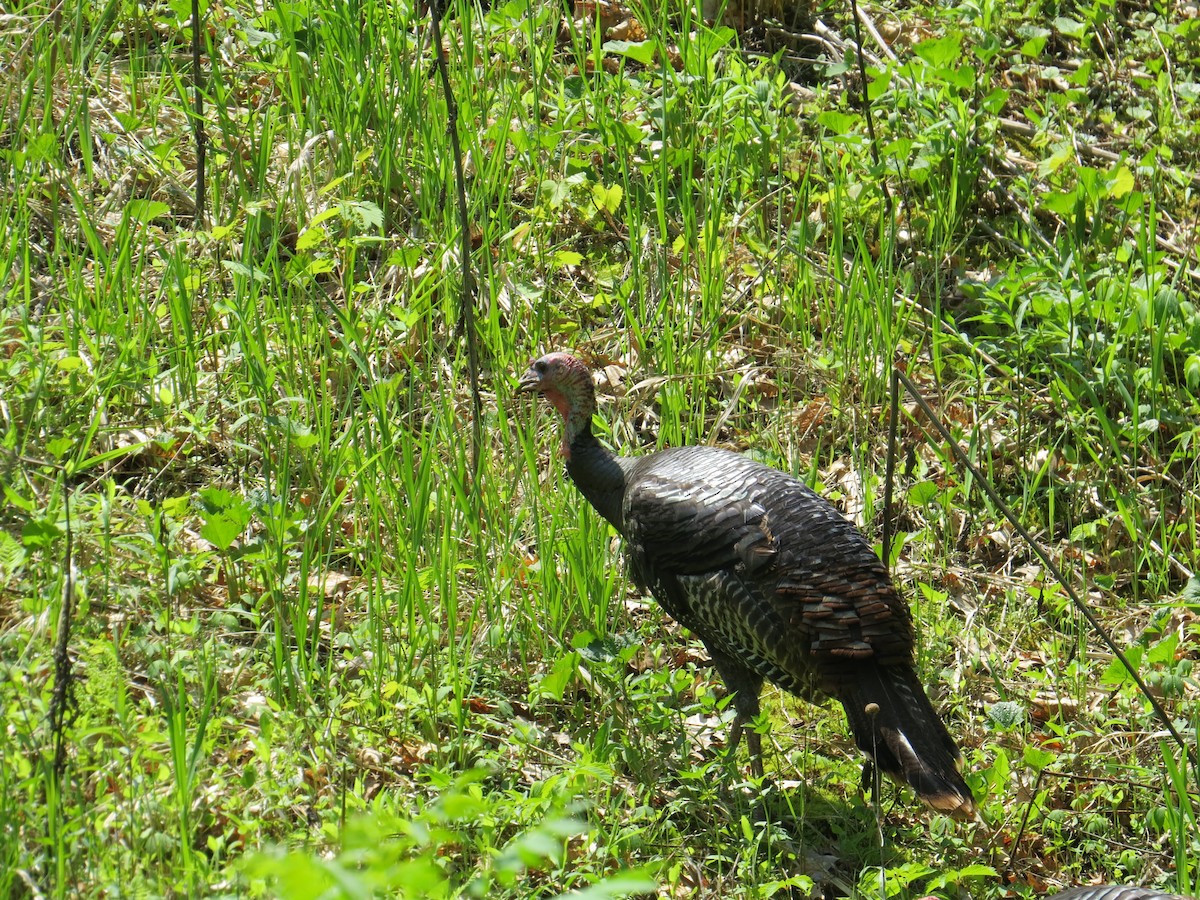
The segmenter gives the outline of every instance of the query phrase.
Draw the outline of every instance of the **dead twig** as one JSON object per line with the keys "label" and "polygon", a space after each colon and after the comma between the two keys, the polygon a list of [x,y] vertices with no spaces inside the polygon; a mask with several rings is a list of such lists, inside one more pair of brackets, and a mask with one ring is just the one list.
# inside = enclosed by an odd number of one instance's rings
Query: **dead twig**
{"label": "dead twig", "polygon": [[458,108],[449,77],[440,28],[444,0],[433,0],[430,11],[433,49],[447,104],[447,133],[450,141],[455,171],[456,196],[460,223],[460,246],[462,275],[459,329],[466,344],[472,407],[472,439],[471,454],[474,490],[478,489],[479,462],[482,442],[482,403],[479,379],[479,356],[475,317],[476,284],[471,263],[471,236],[466,194],[462,149],[458,129]]}

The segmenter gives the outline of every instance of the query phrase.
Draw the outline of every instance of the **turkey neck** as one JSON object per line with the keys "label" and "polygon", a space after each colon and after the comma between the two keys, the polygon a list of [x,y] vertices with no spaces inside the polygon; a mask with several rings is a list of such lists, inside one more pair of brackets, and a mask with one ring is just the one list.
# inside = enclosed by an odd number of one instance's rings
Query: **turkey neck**
{"label": "turkey neck", "polygon": [[633,461],[617,457],[592,435],[589,423],[575,437],[570,444],[567,459],[567,472],[578,489],[597,511],[620,532],[624,534],[622,511],[627,470]]}

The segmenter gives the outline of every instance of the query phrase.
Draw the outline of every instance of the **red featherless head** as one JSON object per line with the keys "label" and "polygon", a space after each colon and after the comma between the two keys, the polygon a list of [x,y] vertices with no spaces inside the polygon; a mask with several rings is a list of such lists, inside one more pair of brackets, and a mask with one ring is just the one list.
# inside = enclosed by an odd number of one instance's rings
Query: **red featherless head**
{"label": "red featherless head", "polygon": [[563,439],[564,454],[569,455],[570,446],[578,435],[589,428],[595,409],[594,388],[591,373],[581,360],[567,353],[554,352],[535,360],[521,377],[518,384],[518,391],[540,393],[557,408],[563,419],[564,430]]}

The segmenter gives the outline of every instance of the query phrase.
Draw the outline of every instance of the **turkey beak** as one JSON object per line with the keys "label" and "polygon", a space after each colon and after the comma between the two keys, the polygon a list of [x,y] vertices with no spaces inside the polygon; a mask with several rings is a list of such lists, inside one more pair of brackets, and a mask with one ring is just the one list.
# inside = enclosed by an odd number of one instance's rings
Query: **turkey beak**
{"label": "turkey beak", "polygon": [[533,392],[540,390],[541,376],[532,366],[520,377],[517,388],[517,392]]}

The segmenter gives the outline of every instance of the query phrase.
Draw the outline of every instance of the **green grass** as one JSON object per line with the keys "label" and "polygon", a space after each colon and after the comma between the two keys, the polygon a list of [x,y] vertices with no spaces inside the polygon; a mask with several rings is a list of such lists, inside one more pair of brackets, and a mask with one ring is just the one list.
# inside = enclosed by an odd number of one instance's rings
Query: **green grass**
{"label": "green grass", "polygon": [[[1200,335],[1195,248],[1200,20],[1123,4],[870,8],[898,61],[868,43],[873,149],[854,67],[831,55],[805,65],[701,20],[686,5],[630,6],[646,39],[612,44],[596,21],[517,1],[485,13],[460,4],[443,24],[466,161],[484,384],[483,443],[474,469],[466,345],[458,328],[461,257],[444,97],[433,69],[428,18],[405,2],[206,7],[208,221],[195,221],[189,4],[15,5],[0,28],[0,291],[0,704],[0,896],[553,896],[570,891],[688,897],[879,896],[881,870],[889,895],[1023,896],[1093,878],[1197,890],[1197,774],[1031,552],[909,403],[900,429],[898,577],[917,614],[920,668],[963,751],[987,824],[959,825],[921,810],[910,794],[886,785],[878,812],[860,795],[860,766],[839,712],[769,691],[769,782],[756,784],[721,750],[731,712],[697,645],[627,584],[613,536],[564,479],[551,410],[514,395],[515,375],[542,350],[573,347],[604,369],[599,428],[624,453],[714,440],[804,477],[880,538],[890,365],[902,363],[968,453],[1118,637],[1195,749],[1200,410]],[[50,717],[64,596],[75,609],[67,646],[74,675],[59,769]],[[853,33],[846,8],[818,10],[835,35]]]}

